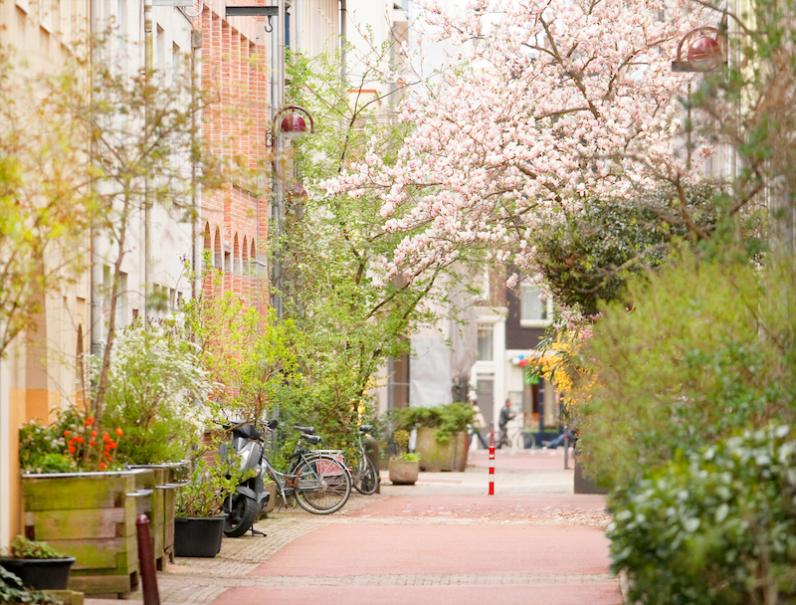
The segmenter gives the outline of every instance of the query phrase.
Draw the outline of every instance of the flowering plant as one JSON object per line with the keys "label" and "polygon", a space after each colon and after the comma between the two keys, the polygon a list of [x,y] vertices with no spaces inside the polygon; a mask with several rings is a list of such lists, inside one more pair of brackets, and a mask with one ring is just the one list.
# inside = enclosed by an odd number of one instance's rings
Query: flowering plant
{"label": "flowering plant", "polygon": [[96,426],[96,419],[88,414],[79,425],[72,424],[72,428],[64,429],[63,434],[66,444],[66,452],[74,459],[76,466],[81,467],[86,470],[93,469],[103,471],[116,466],[116,452],[120,441],[124,433],[122,427],[116,427],[112,432],[102,431],[101,435]]}

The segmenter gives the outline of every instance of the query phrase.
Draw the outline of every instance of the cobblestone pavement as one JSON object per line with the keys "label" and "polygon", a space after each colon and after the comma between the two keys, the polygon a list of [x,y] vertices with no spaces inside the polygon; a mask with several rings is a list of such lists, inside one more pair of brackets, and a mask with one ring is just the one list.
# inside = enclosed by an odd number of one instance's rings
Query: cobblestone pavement
{"label": "cobblestone pavement", "polygon": [[[616,605],[621,603],[617,580],[608,573],[608,544],[603,531],[608,520],[602,497],[572,495],[572,471],[564,471],[561,452],[534,451],[514,454],[498,453],[497,495],[486,497],[486,457],[480,452],[473,453],[467,473],[424,473],[416,487],[383,486],[382,493],[368,498],[354,494],[344,510],[331,516],[315,516],[296,509],[278,510],[257,525],[269,535],[224,540],[220,555],[213,559],[179,559],[157,578],[163,605],[242,605],[266,603],[276,605],[331,602],[337,605],[442,604],[553,605]],[[100,600],[88,600],[86,605],[102,605]]]}

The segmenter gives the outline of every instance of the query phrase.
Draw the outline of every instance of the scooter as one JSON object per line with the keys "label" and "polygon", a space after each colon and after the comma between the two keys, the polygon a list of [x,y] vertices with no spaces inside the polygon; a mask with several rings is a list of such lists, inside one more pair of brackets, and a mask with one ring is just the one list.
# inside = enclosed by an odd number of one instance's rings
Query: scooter
{"label": "scooter", "polygon": [[[231,430],[231,442],[222,444],[219,452],[224,459],[234,453],[239,459],[239,466],[244,478],[237,487],[235,492],[225,500],[223,510],[226,515],[224,534],[229,537],[239,537],[250,531],[255,535],[267,535],[253,527],[268,501],[269,494],[264,485],[266,467],[263,460],[264,450],[264,438],[257,428],[256,423],[252,421],[233,425],[223,425],[226,429]],[[266,426],[270,429],[274,429],[278,422],[272,419]]]}

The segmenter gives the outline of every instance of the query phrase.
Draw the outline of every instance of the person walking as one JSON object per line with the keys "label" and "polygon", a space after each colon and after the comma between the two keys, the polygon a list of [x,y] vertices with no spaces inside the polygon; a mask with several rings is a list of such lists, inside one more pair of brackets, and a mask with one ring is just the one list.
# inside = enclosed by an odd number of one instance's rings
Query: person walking
{"label": "person walking", "polygon": [[482,429],[486,428],[486,423],[484,417],[476,400],[471,401],[474,413],[472,422],[470,426],[470,437],[475,435],[483,448],[488,449],[488,443],[482,433]]}
{"label": "person walking", "polygon": [[507,398],[503,406],[500,411],[498,423],[500,433],[499,441],[497,445],[497,449],[501,449],[504,444],[510,446],[507,427],[509,422],[517,416],[513,411],[511,401]]}

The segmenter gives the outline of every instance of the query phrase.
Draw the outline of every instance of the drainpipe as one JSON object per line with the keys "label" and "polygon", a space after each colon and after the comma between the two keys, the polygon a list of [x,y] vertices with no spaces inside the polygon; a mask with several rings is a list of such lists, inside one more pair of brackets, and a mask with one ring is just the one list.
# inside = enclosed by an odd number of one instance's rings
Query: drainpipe
{"label": "drainpipe", "polygon": [[[101,306],[102,298],[100,291],[102,279],[102,260],[99,253],[100,241],[100,235],[92,220],[89,230],[90,244],[90,272],[89,277],[90,299],[90,350],[93,356],[101,354],[102,346],[102,310]],[[99,34],[102,30],[100,23],[100,0],[91,0],[89,8],[89,25],[92,36]],[[92,43],[89,72],[89,81],[91,94],[93,94],[92,72],[93,63],[101,59],[97,56],[97,50]],[[94,154],[93,148],[90,154]]]}
{"label": "drainpipe", "polygon": [[197,255],[200,248],[197,243],[198,233],[198,222],[200,218],[200,211],[198,203],[199,195],[197,173],[197,162],[194,153],[194,147],[197,143],[197,117],[196,112],[197,74],[202,44],[202,29],[196,29],[192,22],[191,39],[190,73],[191,101],[193,105],[191,116],[191,205],[192,210],[191,233],[191,299],[195,300],[197,296],[198,285],[201,262]]}
{"label": "drainpipe", "polygon": [[[144,268],[143,272],[144,290],[144,300],[142,312],[144,325],[148,325],[148,309],[151,275],[151,226],[152,218],[150,192],[150,178],[148,172],[144,177]],[[147,82],[151,77],[153,68],[153,32],[154,26],[152,12],[153,5],[152,0],[144,0],[144,28],[145,42],[144,51],[145,55],[144,60],[145,73]],[[149,124],[149,108],[145,105],[144,112],[144,132],[148,134]]]}
{"label": "drainpipe", "polygon": [[340,0],[340,27],[341,61],[341,82],[344,87],[346,86],[347,76],[347,47],[347,0]]}

